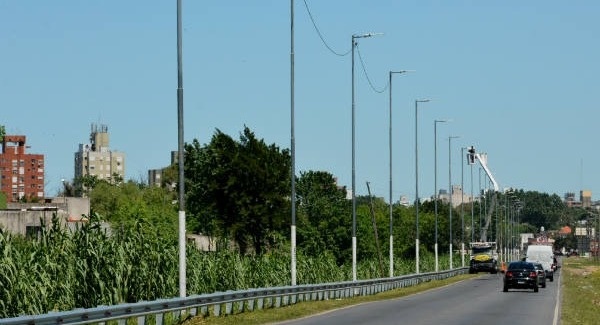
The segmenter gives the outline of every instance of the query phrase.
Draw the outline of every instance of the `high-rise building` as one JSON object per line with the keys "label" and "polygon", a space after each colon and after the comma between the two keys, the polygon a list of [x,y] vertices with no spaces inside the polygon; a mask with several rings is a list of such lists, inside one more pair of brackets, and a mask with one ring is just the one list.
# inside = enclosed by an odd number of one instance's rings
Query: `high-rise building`
{"label": "high-rise building", "polygon": [[592,192],[589,190],[581,190],[580,193],[580,198],[581,204],[583,208],[590,208],[592,203]]}
{"label": "high-rise building", "polygon": [[74,176],[76,180],[84,176],[95,176],[99,179],[111,181],[115,175],[124,180],[125,174],[125,153],[110,150],[109,143],[109,138],[108,127],[104,125],[91,124],[90,142],[85,144],[79,144],[79,149],[75,154],[74,166],[75,168]]}
{"label": "high-rise building", "polygon": [[8,202],[17,202],[23,199],[28,200],[44,199],[44,155],[40,154],[26,154],[26,135],[5,135],[2,139],[2,151],[0,154],[0,186],[1,190],[6,196]]}

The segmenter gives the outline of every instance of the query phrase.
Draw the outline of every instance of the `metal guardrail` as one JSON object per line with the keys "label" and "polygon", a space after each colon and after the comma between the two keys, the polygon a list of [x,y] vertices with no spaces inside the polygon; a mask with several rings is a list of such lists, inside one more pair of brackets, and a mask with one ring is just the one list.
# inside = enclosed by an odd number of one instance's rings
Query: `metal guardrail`
{"label": "metal guardrail", "polygon": [[43,324],[86,324],[95,323],[104,324],[110,321],[118,321],[118,324],[126,324],[132,319],[139,324],[150,322],[158,324],[163,324],[166,318],[178,319],[182,312],[191,316],[211,314],[215,316],[221,316],[267,308],[276,308],[297,303],[301,301],[311,301],[350,298],[356,296],[365,296],[399,288],[412,286],[424,282],[444,279],[468,272],[468,268],[460,268],[446,271],[407,275],[390,278],[385,278],[311,285],[305,285],[278,287],[221,292],[191,296],[183,298],[161,299],[153,301],[146,301],[83,309],[77,309],[70,311],[0,319],[0,325]]}

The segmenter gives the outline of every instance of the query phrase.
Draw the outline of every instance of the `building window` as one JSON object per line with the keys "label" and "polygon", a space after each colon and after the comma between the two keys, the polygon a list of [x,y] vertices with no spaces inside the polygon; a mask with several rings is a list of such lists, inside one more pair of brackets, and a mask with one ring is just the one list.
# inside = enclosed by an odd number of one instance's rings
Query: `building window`
{"label": "building window", "polygon": [[26,226],[26,237],[29,238],[39,238],[39,237],[41,234],[41,226]]}

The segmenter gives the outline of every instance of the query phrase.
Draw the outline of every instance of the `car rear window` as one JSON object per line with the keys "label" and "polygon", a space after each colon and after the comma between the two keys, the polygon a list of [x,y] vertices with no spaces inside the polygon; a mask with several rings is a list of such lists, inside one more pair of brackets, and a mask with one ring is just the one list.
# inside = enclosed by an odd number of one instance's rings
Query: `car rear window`
{"label": "car rear window", "polygon": [[510,263],[508,268],[509,270],[522,269],[535,269],[535,266],[534,268],[533,264],[525,262],[514,262]]}

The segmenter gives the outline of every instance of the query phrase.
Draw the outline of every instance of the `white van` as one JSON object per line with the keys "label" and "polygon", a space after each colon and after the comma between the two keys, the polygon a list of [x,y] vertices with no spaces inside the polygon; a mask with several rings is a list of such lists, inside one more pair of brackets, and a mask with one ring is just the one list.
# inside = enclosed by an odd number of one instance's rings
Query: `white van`
{"label": "white van", "polygon": [[546,273],[546,278],[553,282],[554,274],[554,268],[553,270],[554,262],[554,255],[552,246],[548,245],[537,245],[533,244],[528,246],[526,256],[526,262],[534,262],[541,263]]}

